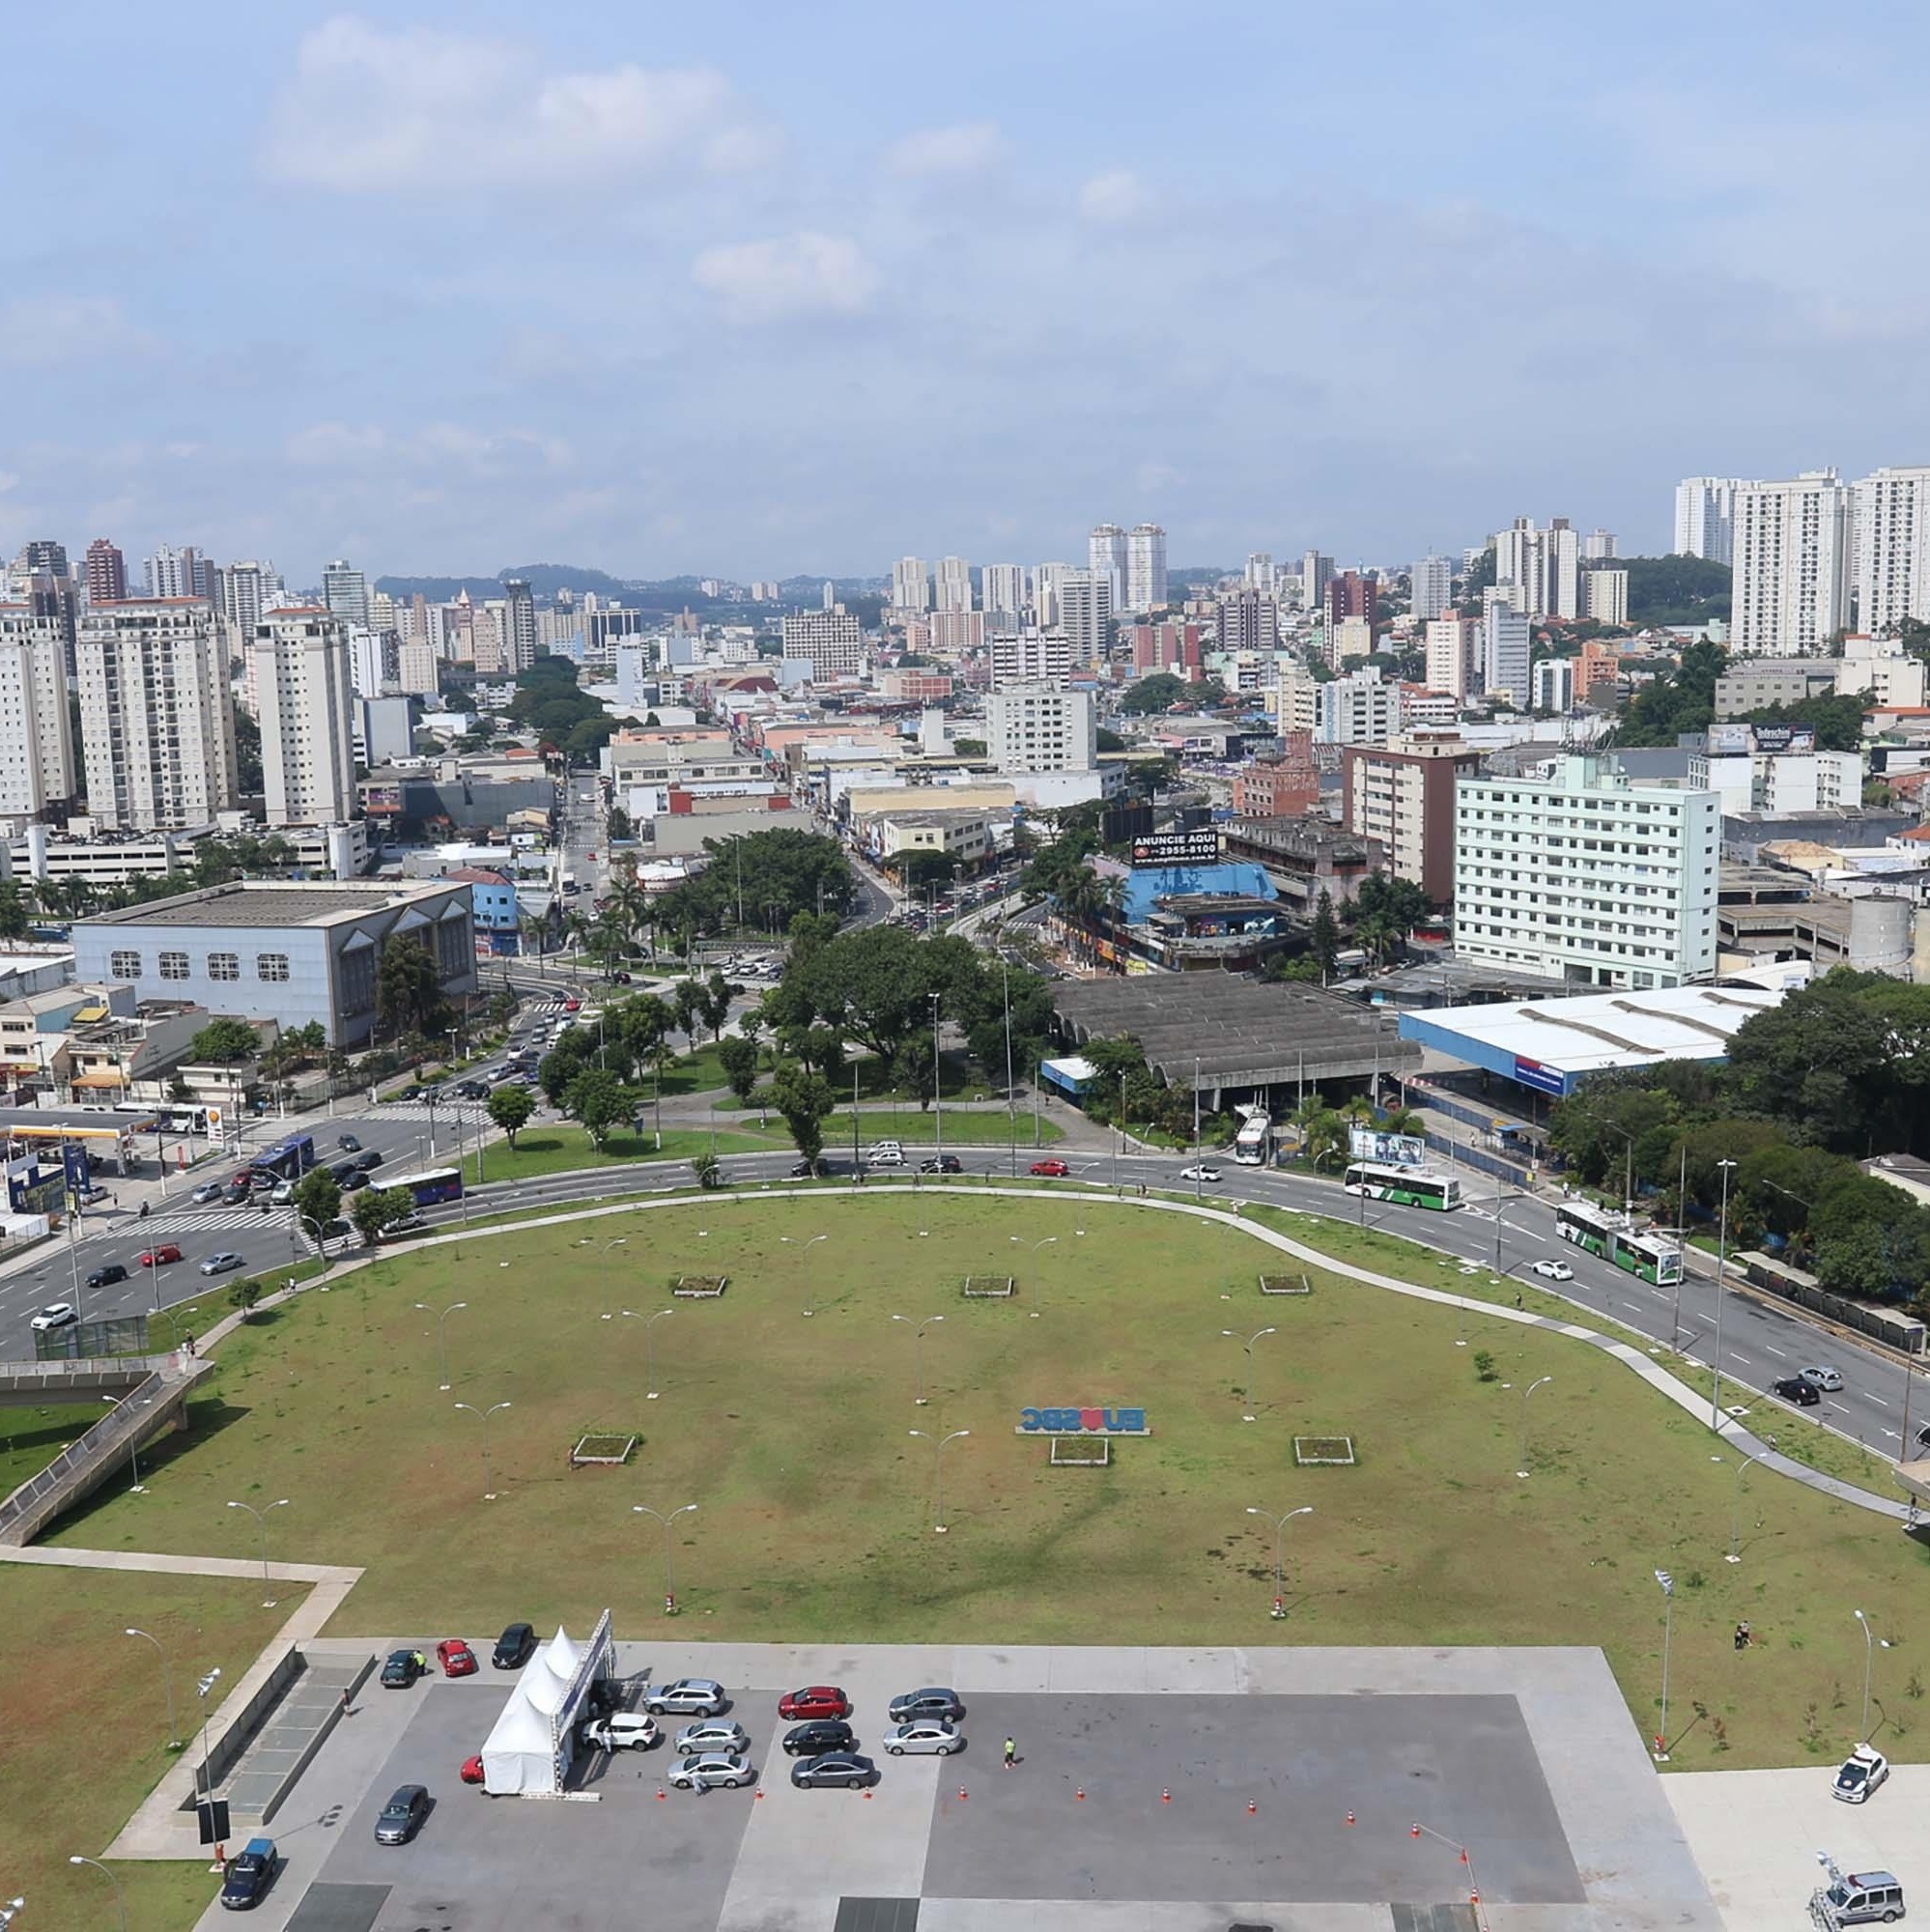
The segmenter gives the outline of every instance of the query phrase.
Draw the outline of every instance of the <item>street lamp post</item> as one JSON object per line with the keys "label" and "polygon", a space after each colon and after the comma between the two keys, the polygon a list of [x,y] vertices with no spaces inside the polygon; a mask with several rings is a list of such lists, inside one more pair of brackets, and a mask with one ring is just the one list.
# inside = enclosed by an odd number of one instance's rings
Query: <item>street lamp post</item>
{"label": "street lamp post", "polygon": [[124,1897],[119,1880],[108,1866],[97,1860],[80,1855],[70,1855],[69,1861],[70,1865],[83,1865],[90,1866],[104,1875],[112,1886],[117,1905],[122,1932],[127,1932],[127,1917]]}
{"label": "street lamp post", "polygon": [[[440,1392],[448,1392],[452,1386],[448,1366],[445,1325],[447,1315],[468,1308],[467,1301],[459,1301],[444,1308],[438,1316],[438,1331],[441,1379],[440,1385]],[[429,1304],[418,1302],[412,1305],[416,1310],[424,1312],[435,1312]]]}
{"label": "street lamp post", "polygon": [[1741,1563],[1740,1548],[1740,1510],[1743,1483],[1748,1468],[1774,1452],[1775,1448],[1775,1439],[1768,1438],[1768,1447],[1743,1461],[1736,1468],[1732,1496],[1732,1531],[1731,1548],[1724,1559],[1732,1565]]}
{"label": "street lamp post", "polygon": [[1718,1245],[1718,1263],[1716,1280],[1717,1315],[1712,1403],[1712,1428],[1719,1435],[1721,1418],[1720,1394],[1723,1316],[1726,1297],[1725,1287],[1729,1174],[1738,1164],[1732,1159],[1723,1159],[1717,1163],[1722,1175]]}
{"label": "street lamp post", "polygon": [[[232,1500],[227,1502],[227,1508],[241,1510],[251,1515],[256,1520],[260,1537],[262,1568],[265,1591],[271,1586],[266,1534],[266,1514],[274,1508],[288,1506],[290,1499],[283,1498],[259,1508],[244,1502]],[[262,1607],[275,1607],[275,1600],[268,1596]]]}
{"label": "street lamp post", "polygon": [[[1528,1402],[1537,1389],[1554,1378],[1548,1374],[1532,1381],[1523,1393],[1521,1413],[1519,1461],[1524,1465],[1527,1461],[1528,1439]],[[1525,1466],[1518,1467],[1518,1478],[1526,1479],[1530,1472]]]}
{"label": "street lamp post", "polygon": [[678,1516],[697,1511],[698,1505],[690,1502],[666,1515],[648,1506],[633,1505],[633,1513],[643,1514],[656,1520],[663,1528],[665,1541],[666,1583],[665,1613],[671,1616],[677,1613],[674,1586],[672,1542],[672,1525]]}
{"label": "street lamp post", "polygon": [[939,1173],[943,1173],[942,1079],[942,1062],[940,1053],[941,994],[934,992],[928,996],[931,1004],[934,1063],[933,1075],[933,1094],[935,1152],[940,1162]]}
{"label": "street lamp post", "polygon": [[1123,1069],[1121,1075],[1120,1090],[1121,1094],[1117,1139],[1114,1146],[1112,1182],[1115,1191],[1119,1189],[1121,1175],[1121,1161],[1123,1151],[1126,1128],[1126,1106],[1127,1075]]}
{"label": "street lamp post", "polygon": [[1653,1574],[1664,1597],[1665,1613],[1664,1645],[1661,1677],[1661,1705],[1660,1727],[1656,1736],[1653,1756],[1659,1764],[1669,1761],[1666,1747],[1670,1645],[1672,1634],[1673,1578],[1669,1572],[1658,1568]]}
{"label": "street lamp post", "polygon": [[[800,1245],[804,1255],[808,1256],[809,1250],[818,1242],[829,1238],[828,1234],[818,1234],[800,1242],[794,1237],[786,1236],[779,1237],[783,1244]],[[801,1310],[801,1314],[808,1318],[814,1314],[812,1307],[807,1306]]]}
{"label": "street lamp post", "polygon": [[1010,1175],[1014,1180],[1017,1177],[1017,1157],[1014,1073],[1009,997],[1009,963],[1001,953],[1001,957],[1007,1081]]}
{"label": "street lamp post", "polygon": [[1523,1191],[1497,1196],[1493,1209],[1494,1233],[1492,1267],[1498,1272],[1501,1264],[1501,1250],[1503,1228],[1503,1218],[1506,1206],[1514,1200],[1532,1198]]}
{"label": "street lamp post", "polygon": [[1302,1506],[1277,1516],[1270,1512],[1255,1506],[1247,1506],[1246,1513],[1261,1517],[1274,1525],[1276,1534],[1274,1573],[1274,1588],[1271,1615],[1277,1620],[1285,1617],[1283,1574],[1284,1564],[1284,1530],[1286,1523],[1296,1517],[1314,1513],[1314,1506]]}
{"label": "street lamp post", "polygon": [[[1036,1255],[1043,1246],[1057,1244],[1058,1236],[1047,1236],[1030,1244],[1031,1252]],[[1030,1310],[1031,1319],[1037,1319],[1041,1311],[1036,1305]],[[1015,1244],[1026,1245],[1022,1237],[1014,1236],[1008,1238]],[[1036,1287],[1033,1292],[1035,1303],[1038,1298]]]}
{"label": "street lamp post", "polygon": [[211,1692],[223,1674],[220,1667],[216,1665],[197,1680],[196,1689],[202,1709],[203,1759],[200,1774],[200,1782],[203,1799],[212,1802],[213,1788],[213,1783],[209,1733],[211,1711],[209,1700]]}
{"label": "street lamp post", "polygon": [[1248,1361],[1244,1391],[1246,1412],[1241,1416],[1244,1423],[1257,1421],[1257,1402],[1255,1394],[1257,1364],[1254,1350],[1258,1340],[1277,1332],[1276,1327],[1269,1325],[1243,1339],[1235,1330],[1225,1329],[1221,1331],[1223,1336],[1240,1341]]}
{"label": "street lamp post", "polygon": [[457,1410],[465,1410],[478,1416],[481,1427],[481,1455],[485,1478],[484,1501],[497,1499],[493,1485],[493,1477],[488,1446],[488,1422],[493,1415],[513,1406],[511,1402],[505,1401],[491,1406],[485,1409],[467,1403],[458,1403],[453,1406]]}
{"label": "street lamp post", "polygon": [[1869,1737],[1869,1713],[1874,1648],[1879,1644],[1886,1649],[1891,1648],[1889,1639],[1874,1639],[1870,1624],[1864,1612],[1859,1608],[1853,1612],[1862,1629],[1866,1643],[1866,1662],[1859,1741],[1866,1744]]}
{"label": "street lamp post", "polygon": [[178,1730],[170,1663],[164,1648],[156,1636],[144,1630],[129,1626],[123,1633],[129,1636],[143,1638],[154,1646],[159,1659],[163,1672],[168,1717],[168,1750],[173,1751],[181,1748]]}
{"label": "street lamp post", "polygon": [[913,1327],[915,1342],[915,1406],[925,1406],[927,1401],[922,1378],[922,1349],[923,1335],[927,1327],[944,1321],[944,1315],[934,1315],[919,1321],[901,1314],[894,1314],[892,1318],[894,1321],[902,1321]]}
{"label": "street lamp post", "polygon": [[971,1431],[960,1429],[939,1438],[920,1430],[914,1429],[907,1432],[911,1436],[927,1440],[934,1445],[934,1534],[946,1534],[949,1526],[944,1520],[942,1479],[942,1461],[944,1449],[949,1442],[970,1436]]}

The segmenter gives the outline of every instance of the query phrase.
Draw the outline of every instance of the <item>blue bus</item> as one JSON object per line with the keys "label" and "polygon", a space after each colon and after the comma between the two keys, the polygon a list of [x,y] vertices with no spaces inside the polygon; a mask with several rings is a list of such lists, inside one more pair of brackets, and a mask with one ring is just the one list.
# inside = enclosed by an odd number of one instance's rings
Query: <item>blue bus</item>
{"label": "blue bus", "polygon": [[312,1134],[292,1135],[276,1146],[258,1154],[250,1164],[255,1171],[270,1174],[277,1179],[295,1180],[315,1165],[316,1152]]}
{"label": "blue bus", "polygon": [[451,1167],[425,1171],[419,1174],[398,1177],[384,1183],[387,1187],[408,1189],[418,1207],[423,1207],[460,1200],[463,1195],[463,1178],[460,1168]]}

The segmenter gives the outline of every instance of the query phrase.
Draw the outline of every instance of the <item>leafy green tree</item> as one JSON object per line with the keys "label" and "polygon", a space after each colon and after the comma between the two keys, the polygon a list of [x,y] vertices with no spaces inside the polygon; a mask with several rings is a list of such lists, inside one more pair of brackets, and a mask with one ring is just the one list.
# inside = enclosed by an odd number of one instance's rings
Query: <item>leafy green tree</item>
{"label": "leafy green tree", "polygon": [[664,895],[658,909],[667,928],[708,933],[736,928],[740,911],[750,923],[785,926],[799,911],[840,911],[853,889],[850,868],[836,839],[784,828],[704,842],[709,862],[701,872]]}
{"label": "leafy green tree", "polygon": [[293,1195],[293,1205],[299,1222],[311,1240],[315,1240],[320,1251],[319,1232],[339,1216],[342,1196],[339,1185],[326,1168],[319,1166],[311,1169],[296,1185]]}
{"label": "leafy green tree", "polygon": [[929,1109],[936,1091],[936,1065],[932,1044],[928,1037],[922,1031],[910,1035],[904,1039],[893,1061],[891,1070],[893,1079],[897,1086],[914,1094],[918,1097],[922,1109]]}
{"label": "leafy green tree", "polygon": [[1687,554],[1678,554],[1657,557],[1617,558],[1615,567],[1628,571],[1628,612],[1632,626],[1699,625],[1713,618],[1726,619],[1731,615],[1732,571],[1729,565]]}
{"label": "leafy green tree", "polygon": [[440,973],[426,946],[412,933],[391,937],[383,947],[375,979],[378,1021],[393,1034],[412,1033],[433,1037],[445,1026],[450,1009],[442,992]]}
{"label": "leafy green tree", "polygon": [[772,1082],[772,1100],[792,1138],[801,1157],[815,1164],[821,1155],[824,1142],[824,1125],[836,1107],[836,1096],[830,1083],[819,1073],[789,1060],[780,1065]]}
{"label": "leafy green tree", "polygon": [[731,1092],[741,1103],[749,1105],[756,1085],[759,1056],[754,1041],[735,1035],[719,1042],[718,1055]]}
{"label": "leafy green tree", "polygon": [[566,1106],[566,1095],[578,1076],[595,1058],[597,1044],[586,1029],[579,1027],[566,1031],[539,1064],[537,1081],[545,1096],[553,1106]]}
{"label": "leafy green tree", "polygon": [[636,1101],[614,1075],[594,1066],[585,1066],[571,1083],[565,1096],[565,1108],[583,1127],[600,1152],[613,1127],[634,1116]]}
{"label": "leafy green tree", "polygon": [[415,1205],[412,1194],[405,1187],[386,1189],[364,1188],[355,1196],[350,1211],[350,1219],[367,1247],[375,1247],[383,1231],[413,1212]]}
{"label": "leafy green tree", "polygon": [[487,1111],[492,1122],[504,1132],[511,1150],[515,1149],[518,1132],[527,1123],[534,1110],[534,1099],[528,1089],[519,1083],[507,1082],[493,1088],[487,1103]]}
{"label": "leafy green tree", "polygon": [[1751,711],[1746,718],[1751,724],[1781,725],[1813,730],[1817,751],[1852,752],[1861,749],[1866,703],[1864,696],[1858,694],[1816,696],[1791,704],[1778,704]]}
{"label": "leafy green tree", "polygon": [[1323,888],[1318,898],[1309,937],[1309,951],[1317,965],[1323,982],[1334,971],[1339,950],[1339,928],[1329,893]]}
{"label": "leafy green tree", "polygon": [[231,1306],[235,1308],[243,1321],[251,1321],[252,1312],[262,1296],[262,1285],[258,1279],[250,1278],[236,1283],[228,1290],[228,1298]]}
{"label": "leafy green tree", "polygon": [[211,1021],[196,1032],[189,1043],[188,1060],[192,1065],[230,1065],[256,1059],[262,1051],[260,1037],[253,1024],[239,1018],[225,1017]]}
{"label": "leafy green tree", "polygon": [[676,1014],[678,1027],[695,1047],[695,1025],[704,1009],[704,988],[695,979],[687,979],[680,981],[673,987],[671,997]]}
{"label": "leafy green tree", "polygon": [[25,939],[31,930],[32,919],[30,910],[19,886],[12,881],[0,882],[0,939],[14,941]]}
{"label": "leafy green tree", "polygon": [[714,1040],[721,1040],[723,1027],[728,1017],[733,990],[720,972],[713,971],[702,988],[698,1009],[705,1024],[712,1030]]}
{"label": "leafy green tree", "polygon": [[1715,688],[1728,662],[1728,652],[1721,646],[1704,641],[1685,646],[1676,671],[1650,683],[1634,696],[1615,732],[1615,744],[1627,747],[1674,748],[1679,734],[1706,730],[1714,721]]}

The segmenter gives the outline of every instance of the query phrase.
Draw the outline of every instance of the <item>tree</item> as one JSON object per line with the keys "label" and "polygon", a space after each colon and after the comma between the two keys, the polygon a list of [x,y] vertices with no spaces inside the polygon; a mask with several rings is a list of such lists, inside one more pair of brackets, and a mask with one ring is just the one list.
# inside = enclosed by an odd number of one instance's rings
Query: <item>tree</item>
{"label": "tree", "polygon": [[1165,711],[1183,698],[1193,688],[1183,679],[1170,672],[1160,671],[1140,679],[1128,688],[1120,701],[1119,709],[1122,714],[1140,716]]}
{"label": "tree", "polygon": [[511,1150],[515,1149],[517,1135],[534,1112],[534,1099],[528,1089],[518,1083],[506,1082],[493,1088],[486,1105],[491,1122],[504,1132]]}
{"label": "tree", "polygon": [[341,1190],[332,1174],[326,1168],[318,1166],[310,1170],[296,1185],[293,1196],[293,1205],[299,1222],[316,1242],[318,1253],[322,1250],[321,1234],[340,1213]]}
{"label": "tree", "polygon": [[684,1033],[694,1049],[696,1043],[695,1026],[704,1008],[704,988],[694,979],[687,979],[678,982],[672,990],[671,998],[675,1010],[679,1029]]}
{"label": "tree", "polygon": [[242,1321],[250,1321],[252,1312],[262,1294],[262,1286],[259,1280],[251,1278],[235,1283],[228,1292],[229,1302],[239,1313]]}
{"label": "tree", "polygon": [[565,1096],[565,1109],[584,1127],[596,1149],[601,1152],[612,1127],[634,1116],[636,1100],[612,1074],[592,1066],[586,1066],[572,1080]]}
{"label": "tree", "polygon": [[907,1036],[892,1063],[891,1072],[894,1083],[916,1094],[922,1109],[929,1110],[936,1091],[936,1065],[932,1042],[922,1030]]}
{"label": "tree", "polygon": [[1323,888],[1319,895],[1309,936],[1309,951],[1319,968],[1322,982],[1333,973],[1339,950],[1339,931],[1329,893]]}
{"label": "tree", "polygon": [[189,1042],[188,1059],[194,1065],[230,1065],[256,1059],[261,1051],[261,1040],[254,1026],[243,1019],[228,1017],[213,1020],[198,1030]]}
{"label": "tree", "polygon": [[828,1080],[821,1074],[792,1061],[780,1064],[772,1083],[772,1099],[802,1158],[815,1165],[821,1154],[824,1141],[823,1125],[836,1107],[836,1096]]}
{"label": "tree", "polygon": [[755,1043],[742,1035],[719,1041],[718,1055],[731,1092],[742,1104],[749,1105],[756,1085],[759,1056]]}
{"label": "tree", "polygon": [[19,886],[12,881],[0,882],[0,939],[14,941],[25,939],[31,930],[31,914]]}
{"label": "tree", "polygon": [[406,1186],[386,1189],[364,1189],[355,1194],[349,1216],[366,1246],[375,1247],[383,1231],[412,1214],[415,1208],[414,1197]]}
{"label": "tree", "polygon": [[426,946],[412,933],[391,937],[383,948],[375,980],[378,1021],[394,1034],[412,1033],[429,1036],[443,1030],[450,1009],[441,990],[440,974]]}
{"label": "tree", "polygon": [[701,991],[698,1009],[705,1023],[712,1031],[714,1039],[722,1041],[722,1028],[728,1016],[733,990],[720,972],[713,971]]}
{"label": "tree", "polygon": [[1813,696],[1792,703],[1759,708],[1746,715],[1750,724],[1785,725],[1813,731],[1816,750],[1845,752],[1860,750],[1866,704],[1864,696],[1856,693]]}
{"label": "tree", "polygon": [[1644,687],[1631,702],[1615,733],[1615,742],[1620,746],[1673,748],[1680,734],[1706,730],[1714,719],[1715,683],[1727,667],[1728,653],[1722,646],[1701,641],[1684,647],[1677,669]]}
{"label": "tree", "polygon": [[695,1176],[700,1187],[707,1190],[717,1188],[721,1183],[723,1178],[721,1164],[715,1155],[705,1152],[695,1157],[691,1164]]}

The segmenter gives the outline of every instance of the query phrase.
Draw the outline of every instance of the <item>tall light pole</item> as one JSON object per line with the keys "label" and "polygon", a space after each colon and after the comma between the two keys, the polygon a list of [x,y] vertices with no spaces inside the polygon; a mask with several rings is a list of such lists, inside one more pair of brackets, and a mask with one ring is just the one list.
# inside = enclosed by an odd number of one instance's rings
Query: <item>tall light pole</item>
{"label": "tall light pole", "polygon": [[944,1520],[942,1479],[942,1462],[944,1448],[949,1442],[970,1436],[971,1431],[960,1429],[939,1438],[921,1430],[913,1429],[908,1432],[909,1435],[932,1442],[934,1449],[934,1534],[946,1534],[949,1526]]}
{"label": "tall light pole", "polygon": [[104,1875],[112,1886],[117,1905],[122,1932],[127,1932],[127,1918],[123,1893],[119,1880],[108,1866],[97,1860],[80,1855],[69,1855],[69,1864],[90,1866]]}
{"label": "tall light pole", "polygon": [[1853,1612],[1862,1629],[1866,1643],[1866,1662],[1859,1741],[1866,1744],[1869,1737],[1868,1714],[1871,1697],[1871,1682],[1874,1647],[1879,1644],[1887,1650],[1890,1646],[1889,1639],[1874,1639],[1870,1624],[1864,1612],[1859,1608]]}
{"label": "tall light pole", "polygon": [[[1047,1236],[1030,1244],[1031,1252],[1036,1255],[1045,1245],[1057,1244],[1058,1236]],[[1030,1310],[1031,1319],[1037,1319],[1041,1311],[1036,1305]],[[1025,1245],[1022,1237],[1014,1236],[1008,1238],[1016,1244]],[[1035,1302],[1038,1299],[1036,1288],[1033,1290]]]}
{"label": "tall light pole", "polygon": [[458,1403],[453,1406],[458,1411],[467,1411],[477,1416],[481,1426],[481,1455],[485,1479],[484,1500],[496,1500],[497,1495],[493,1487],[493,1477],[488,1445],[488,1424],[491,1417],[497,1412],[510,1408],[513,1405],[508,1400],[491,1406],[485,1409],[467,1403]]}
{"label": "tall light pole", "polygon": [[[793,1237],[786,1236],[779,1237],[783,1244],[800,1245],[804,1256],[808,1256],[809,1250],[817,1243],[829,1238],[828,1234],[818,1234],[800,1242]],[[807,1318],[813,1316],[814,1310],[807,1305],[800,1313]]]}
{"label": "tall light pole", "polygon": [[[1527,1461],[1528,1437],[1528,1402],[1537,1389],[1553,1379],[1551,1374],[1533,1380],[1523,1393],[1521,1411],[1519,1460],[1524,1466]],[[1518,1478],[1526,1479],[1530,1472],[1525,1466],[1518,1467]]]}
{"label": "tall light pole", "polygon": [[1506,1206],[1514,1200],[1532,1198],[1523,1191],[1513,1194],[1498,1195],[1493,1208],[1494,1235],[1492,1267],[1496,1272],[1500,1272],[1503,1218]]}
{"label": "tall light pole", "polygon": [[203,1732],[203,1759],[201,1768],[200,1782],[203,1798],[212,1802],[213,1790],[210,1750],[209,1728],[211,1713],[210,1694],[222,1675],[221,1667],[215,1666],[197,1680],[196,1689],[202,1709],[201,1728]]}
{"label": "tall light pole", "polygon": [[1724,1559],[1731,1565],[1741,1563],[1740,1548],[1740,1510],[1743,1483],[1748,1468],[1774,1452],[1775,1448],[1775,1438],[1770,1437],[1766,1448],[1744,1460],[1736,1468],[1732,1496],[1732,1531],[1731,1548]]}
{"label": "tall light pole", "polygon": [[1203,1200],[1204,1178],[1202,1167],[1200,1086],[1201,1057],[1196,1054],[1192,1093],[1193,1106],[1193,1163],[1195,1171],[1196,1202]]}
{"label": "tall light pole", "polygon": [[1113,1188],[1117,1190],[1120,1184],[1121,1160],[1123,1152],[1126,1129],[1126,1106],[1127,1074],[1122,1068],[1120,1083],[1120,1112],[1118,1125],[1118,1134],[1114,1148],[1112,1180]]}
{"label": "tall light pole", "polygon": [[1712,1427],[1719,1435],[1721,1415],[1719,1396],[1720,1390],[1723,1319],[1726,1296],[1725,1290],[1728,1196],[1730,1172],[1738,1165],[1733,1159],[1724,1159],[1717,1163],[1722,1174],[1718,1247],[1718,1263],[1716,1280],[1717,1318],[1712,1402]]}
{"label": "tall light pole", "polygon": [[941,995],[934,991],[928,996],[931,1006],[934,1063],[933,1085],[935,1152],[940,1161],[940,1171],[942,1175],[943,1139],[942,1117],[942,1063],[940,1052]]}
{"label": "tall light pole", "polygon": [[667,1616],[677,1614],[674,1586],[672,1542],[672,1526],[676,1519],[683,1514],[695,1512],[698,1507],[695,1503],[688,1503],[666,1515],[648,1506],[633,1505],[633,1513],[647,1515],[658,1521],[663,1528],[665,1541],[666,1583],[665,1611]]}
{"label": "tall light pole", "polygon": [[156,1636],[142,1629],[128,1626],[123,1633],[128,1636],[143,1638],[154,1646],[160,1661],[163,1672],[168,1717],[168,1749],[172,1752],[181,1748],[178,1730],[170,1663],[164,1648]]}
{"label": "tall light pole", "polygon": [[1017,1179],[1016,1113],[1009,992],[1009,963],[1001,952],[1001,960],[1008,1121],[1008,1133],[1011,1179]]}
{"label": "tall light pole", "polygon": [[893,1314],[892,1321],[905,1322],[913,1327],[915,1340],[915,1376],[916,1379],[915,1406],[925,1406],[927,1401],[922,1378],[922,1338],[927,1326],[944,1321],[944,1315],[934,1315],[919,1321],[901,1314]]}
{"label": "tall light pole", "polygon": [[[438,1314],[439,1351],[441,1375],[440,1388],[441,1392],[448,1392],[452,1386],[448,1367],[445,1321],[448,1314],[467,1308],[468,1304],[464,1300],[449,1305]],[[436,1313],[429,1304],[418,1302],[412,1305],[417,1311]]]}
{"label": "tall light pole", "polygon": [[[232,1510],[243,1510],[255,1519],[260,1536],[262,1570],[265,1592],[271,1587],[266,1533],[265,1515],[273,1508],[289,1506],[289,1499],[283,1498],[259,1508],[241,1501],[230,1500],[226,1506]],[[261,1605],[266,1608],[275,1606],[275,1600],[270,1595]]]}
{"label": "tall light pole", "polygon": [[1257,1403],[1255,1392],[1257,1363],[1254,1351],[1258,1340],[1277,1332],[1276,1327],[1269,1325],[1243,1339],[1235,1330],[1223,1329],[1221,1335],[1240,1342],[1248,1361],[1244,1390],[1246,1413],[1241,1416],[1244,1423],[1257,1421]]}
{"label": "tall light pole", "polygon": [[654,1326],[656,1321],[676,1312],[673,1307],[666,1307],[648,1315],[625,1308],[618,1311],[623,1318],[643,1320],[645,1323],[646,1356],[646,1400],[658,1400],[661,1392],[655,1387]]}
{"label": "tall light pole", "polygon": [[1277,1516],[1257,1506],[1247,1506],[1246,1513],[1260,1517],[1273,1524],[1276,1532],[1274,1574],[1274,1589],[1271,1614],[1275,1619],[1285,1618],[1283,1576],[1284,1531],[1286,1523],[1296,1517],[1314,1513],[1314,1506],[1302,1506]]}
{"label": "tall light pole", "polygon": [[1673,1579],[1670,1573],[1661,1569],[1656,1569],[1654,1575],[1664,1598],[1665,1609],[1665,1623],[1661,1679],[1661,1707],[1660,1727],[1656,1736],[1653,1756],[1658,1763],[1669,1761],[1666,1744],[1670,1644],[1672,1634]]}

